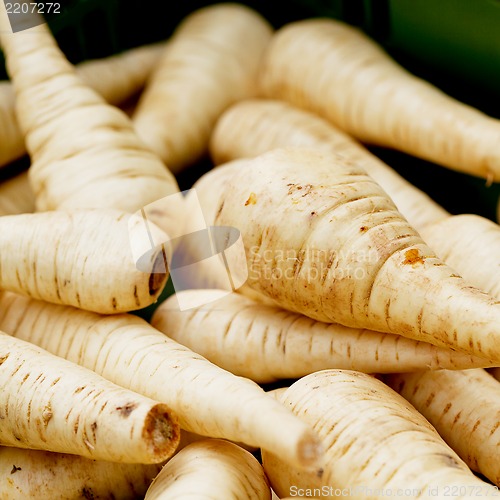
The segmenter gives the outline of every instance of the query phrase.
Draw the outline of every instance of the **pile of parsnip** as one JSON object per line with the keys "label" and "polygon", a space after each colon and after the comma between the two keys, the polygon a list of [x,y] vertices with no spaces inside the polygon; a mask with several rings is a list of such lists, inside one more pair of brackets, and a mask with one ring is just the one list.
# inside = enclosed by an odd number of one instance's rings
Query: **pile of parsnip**
{"label": "pile of parsnip", "polygon": [[[72,67],[45,25],[12,34],[4,4],[0,4],[0,40],[11,82],[0,82],[0,170],[28,153],[30,169],[0,184],[0,499],[209,499],[334,498],[468,498],[500,496],[500,304],[500,226],[476,215],[452,215],[363,147],[362,143],[393,148],[490,181],[500,182],[500,122],[458,102],[401,68],[374,42],[355,28],[331,19],[307,19],[276,30],[256,12],[240,4],[216,4],[191,13],[165,42]],[[186,237],[210,226],[237,230],[245,255],[207,240]],[[175,176],[209,156],[214,166],[183,195]],[[186,271],[183,288],[160,304],[174,262]],[[153,305],[157,308],[150,323],[133,313]],[[241,275],[245,285],[233,291]]]}

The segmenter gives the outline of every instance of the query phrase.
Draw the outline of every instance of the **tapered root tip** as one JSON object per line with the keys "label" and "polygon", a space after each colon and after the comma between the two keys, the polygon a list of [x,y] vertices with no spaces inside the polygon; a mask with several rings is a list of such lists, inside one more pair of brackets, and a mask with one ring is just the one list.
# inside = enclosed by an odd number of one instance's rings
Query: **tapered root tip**
{"label": "tapered root tip", "polygon": [[168,264],[165,249],[163,248],[158,254],[155,259],[149,281],[149,290],[150,296],[154,296],[158,294],[163,288],[167,280],[169,275]]}
{"label": "tapered root tip", "polygon": [[151,410],[146,418],[143,430],[143,437],[149,445],[150,453],[153,462],[159,463],[171,457],[177,449],[180,441],[180,427],[176,417],[166,405],[162,404],[157,404]]}
{"label": "tapered root tip", "polygon": [[321,442],[317,436],[312,432],[308,432],[302,437],[298,444],[298,459],[301,465],[305,468],[311,468],[320,465],[324,455],[324,450]]}

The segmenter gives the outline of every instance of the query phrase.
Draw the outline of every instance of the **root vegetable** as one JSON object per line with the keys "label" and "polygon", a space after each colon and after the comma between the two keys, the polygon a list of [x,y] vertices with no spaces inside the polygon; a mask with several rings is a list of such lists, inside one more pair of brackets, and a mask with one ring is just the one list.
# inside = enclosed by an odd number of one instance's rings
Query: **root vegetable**
{"label": "root vegetable", "polygon": [[17,214],[30,213],[35,210],[35,204],[34,195],[29,184],[27,172],[23,172],[8,180],[0,183],[0,216]]}
{"label": "root vegetable", "polygon": [[[244,169],[230,165],[214,175],[227,178],[224,189],[214,193],[210,179],[212,174],[206,174],[194,187],[201,200],[217,200],[216,219],[208,224],[235,227],[242,233],[248,265],[248,286],[285,308],[321,321],[397,334],[443,347],[452,347],[496,362],[500,361],[498,326],[500,319],[500,303],[485,293],[468,285],[460,276],[442,262],[401,215],[382,189],[359,167],[341,157],[312,150],[289,149],[270,152],[249,161]],[[204,213],[214,213],[213,205],[204,208]]]}
{"label": "root vegetable", "polygon": [[238,294],[227,295],[223,290],[190,290],[178,293],[183,294],[182,303],[206,304],[183,312],[176,309],[176,297],[172,296],[157,309],[152,320],[152,325],[173,339],[205,357],[217,365],[237,375],[249,378],[259,383],[268,383],[279,379],[298,378],[317,371],[329,368],[349,369],[371,373],[384,373],[446,368],[459,369],[490,365],[487,360],[394,335],[324,323],[274,307],[260,304]]}
{"label": "root vegetable", "polygon": [[243,5],[229,3],[210,6],[193,12],[180,24],[169,43],[162,59],[145,89],[133,118],[137,130],[140,136],[163,160],[175,173],[202,157],[206,153],[211,131],[219,115],[233,102],[255,95],[258,66],[263,52],[272,35],[272,28],[259,14]]}
{"label": "root vegetable", "polygon": [[167,281],[165,261],[170,256],[170,249],[164,245],[159,245],[142,259],[139,266],[134,260],[133,248],[151,250],[150,241],[164,242],[164,233],[150,223],[147,229],[141,219],[113,210],[77,210],[65,212],[50,212],[0,217],[0,288],[17,292],[50,302],[69,305],[102,313],[115,313],[140,309],[156,301]]}
{"label": "root vegetable", "polygon": [[497,146],[500,136],[500,122],[477,110],[453,99],[430,84],[410,74],[389,57],[378,45],[359,30],[341,22],[328,19],[312,19],[289,24],[276,33],[265,55],[260,76],[262,91],[266,96],[283,99],[323,116],[363,142],[395,148],[459,171],[496,181],[500,181],[500,158],[497,152]]}
{"label": "root vegetable", "polygon": [[439,255],[449,266],[455,269],[469,283],[485,291],[500,300],[500,225],[480,216],[471,214],[461,214],[453,216],[420,229],[422,237]]}
{"label": "root vegetable", "polygon": [[[141,89],[158,59],[160,54],[164,49],[163,44],[154,44],[133,49],[107,58],[87,61],[76,66],[77,75],[88,85],[95,90],[109,103],[115,105],[121,104]],[[18,124],[15,109],[15,96],[10,82],[0,82],[0,128],[2,137],[0,151],[0,167],[5,165],[23,156],[26,152],[23,136]]]}
{"label": "root vegetable", "polygon": [[148,490],[145,500],[174,500],[184,498],[236,500],[240,499],[259,500],[271,500],[271,491],[261,465],[251,454],[234,444],[222,440],[211,439],[196,442],[186,447],[167,463]]}
{"label": "root vegetable", "polygon": [[91,371],[53,355],[29,343],[2,333],[0,337],[0,382],[2,397],[0,412],[0,444],[10,446],[74,454],[95,459],[129,463],[158,463],[173,455],[179,440],[179,430],[177,422],[167,406],[113,384]]}
{"label": "root vegetable", "polygon": [[250,99],[234,104],[221,116],[212,134],[210,150],[216,164],[223,163],[245,157],[254,157],[276,148],[287,147],[312,147],[339,154],[347,159],[360,165],[388,194],[395,203],[398,209],[417,231],[429,224],[447,218],[450,214],[427,195],[411,184],[352,138],[325,120],[307,111],[296,108],[284,102],[260,99]]}
{"label": "root vegetable", "polygon": [[120,105],[140,91],[144,86],[158,63],[161,55],[165,49],[165,42],[148,45],[140,46],[106,58],[86,61],[76,66],[77,75],[82,79],[84,83],[93,89],[105,99],[109,104]]}
{"label": "root vegetable", "polygon": [[309,146],[335,152],[359,164],[387,192],[403,215],[419,232],[425,241],[449,266],[453,268],[471,284],[500,299],[500,264],[497,257],[500,251],[500,226],[480,216],[467,214],[452,216],[423,193],[406,181],[386,165],[345,134],[336,129],[326,121],[306,111],[297,109],[284,102],[254,99],[235,104],[220,119],[211,139],[211,150],[216,162],[230,161],[238,158],[255,156],[277,147],[292,146]]}
{"label": "root vegetable", "polygon": [[167,404],[177,414],[182,428],[201,435],[222,438],[255,446],[275,450],[292,463],[305,467],[318,462],[321,454],[316,437],[308,427],[251,381],[235,376],[215,366],[205,359],[167,337],[140,318],[128,315],[112,316],[100,316],[92,313],[35,301],[5,292],[0,300],[0,327],[10,334],[38,345],[52,353],[89,368],[117,384]]}
{"label": "root vegetable", "polygon": [[[174,178],[158,157],[151,152],[136,135],[130,120],[123,112],[109,105],[93,90],[86,86],[76,73],[74,67],[66,60],[45,25],[41,25],[14,35],[5,29],[0,38],[7,60],[7,68],[16,92],[16,112],[32,162],[29,174],[38,210],[86,208],[113,208],[133,213],[153,202],[178,192],[178,187]],[[151,220],[159,225],[173,239],[176,227],[171,227],[171,211],[176,212],[179,206],[166,204],[163,211],[152,213]]]}
{"label": "root vegetable", "polygon": [[294,383],[283,395],[281,402],[298,416],[313,427],[320,436],[326,449],[324,464],[321,473],[310,473],[291,468],[276,454],[264,450],[263,457],[264,468],[273,488],[279,496],[292,495],[306,490],[331,491],[329,497],[339,496],[333,492],[346,489],[357,498],[380,498],[384,496],[401,496],[398,491],[412,492],[412,496],[420,498],[432,498],[431,489],[438,492],[439,497],[445,497],[445,489],[457,488],[458,498],[470,498],[469,491],[480,491],[479,495],[494,494],[493,487],[474,476],[463,461],[446,444],[431,425],[404,399],[381,382],[367,375],[351,371],[327,370],[309,375]]}
{"label": "root vegetable", "polygon": [[389,385],[411,403],[437,430],[444,439],[458,454],[472,470],[479,472],[498,485],[500,485],[499,425],[500,407],[500,383],[483,369],[452,372],[443,369],[432,373],[421,372],[392,375],[383,378]]}
{"label": "root vegetable", "polygon": [[23,500],[34,497],[38,500],[73,500],[77,498],[119,498],[123,500],[135,500],[144,496],[151,482],[161,469],[161,465],[126,464],[91,460],[80,456],[7,447],[0,447],[0,481],[3,498],[14,500]]}

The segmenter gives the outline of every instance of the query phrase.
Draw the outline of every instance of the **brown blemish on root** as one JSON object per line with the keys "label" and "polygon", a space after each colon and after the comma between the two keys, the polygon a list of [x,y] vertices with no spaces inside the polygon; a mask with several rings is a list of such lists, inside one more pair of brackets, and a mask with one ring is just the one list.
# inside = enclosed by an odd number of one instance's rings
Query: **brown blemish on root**
{"label": "brown blemish on root", "polygon": [[13,465],[13,467],[10,473],[11,474],[13,474],[17,472],[17,471],[21,471],[23,469],[20,467],[15,466],[17,465]]}
{"label": "brown blemish on root", "polygon": [[120,416],[126,418],[137,408],[138,404],[136,403],[127,403],[127,404],[121,407],[117,407],[116,410],[120,412]]}
{"label": "brown blemish on root", "polygon": [[155,260],[152,271],[149,281],[149,292],[150,296],[155,296],[162,288],[167,278],[168,274],[168,266],[165,249],[162,246],[162,251],[158,255]]}
{"label": "brown blemish on root", "polygon": [[159,455],[166,458],[172,455],[176,450],[180,440],[180,433],[179,426],[175,418],[171,415],[167,406],[163,404],[158,404],[152,408],[147,416],[143,427],[142,436],[145,441],[149,443],[152,455],[157,456]]}
{"label": "brown blemish on root", "polygon": [[52,419],[53,415],[52,409],[50,401],[49,401],[45,407],[42,413],[42,418],[44,427],[46,428],[51,419]]}
{"label": "brown blemish on root", "polygon": [[410,249],[405,252],[405,260],[403,261],[403,265],[407,265],[409,264],[414,266],[419,264],[423,264],[425,261],[424,257],[420,255],[419,250],[417,249]]}
{"label": "brown blemish on root", "polygon": [[471,433],[475,432],[481,423],[481,421],[479,418],[475,423],[471,432]]}
{"label": "brown blemish on root", "polygon": [[214,220],[215,220],[216,222],[219,217],[223,209],[225,201],[222,201],[222,202],[219,207],[218,209]]}
{"label": "brown blemish on root", "polygon": [[91,488],[83,487],[81,495],[83,499],[88,500],[95,500],[96,497],[95,496]]}
{"label": "brown blemish on root", "polygon": [[360,228],[360,232],[363,233],[367,231],[368,229],[368,227],[366,226],[361,226]]}
{"label": "brown blemish on root", "polygon": [[7,360],[10,354],[11,353],[7,353],[7,354],[1,357],[0,358],[0,366]]}
{"label": "brown blemish on root", "polygon": [[97,422],[93,422],[91,425],[91,429],[93,437],[94,442],[96,442],[96,436],[97,426],[98,428]]}
{"label": "brown blemish on root", "polygon": [[249,197],[245,203],[245,206],[251,205],[255,205],[257,202],[257,197],[255,193],[253,192],[251,192],[249,196]]}

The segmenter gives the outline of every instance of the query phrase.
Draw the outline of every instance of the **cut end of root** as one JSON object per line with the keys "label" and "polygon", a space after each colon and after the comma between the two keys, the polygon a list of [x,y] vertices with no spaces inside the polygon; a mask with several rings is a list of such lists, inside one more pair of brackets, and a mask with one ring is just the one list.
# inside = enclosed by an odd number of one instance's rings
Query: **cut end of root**
{"label": "cut end of root", "polygon": [[297,449],[299,464],[305,468],[311,468],[319,466],[324,456],[324,450],[322,444],[317,436],[312,431],[304,435],[298,444],[298,451]]}
{"label": "cut end of root", "polygon": [[146,418],[143,430],[143,437],[148,444],[152,463],[159,463],[171,457],[175,452],[178,447],[180,440],[180,428],[177,419],[166,405],[158,404],[152,408]]}
{"label": "cut end of root", "polygon": [[168,266],[165,249],[162,248],[161,252],[157,256],[154,262],[152,271],[150,276],[149,283],[149,292],[151,296],[156,296],[163,288],[168,278],[169,273]]}

